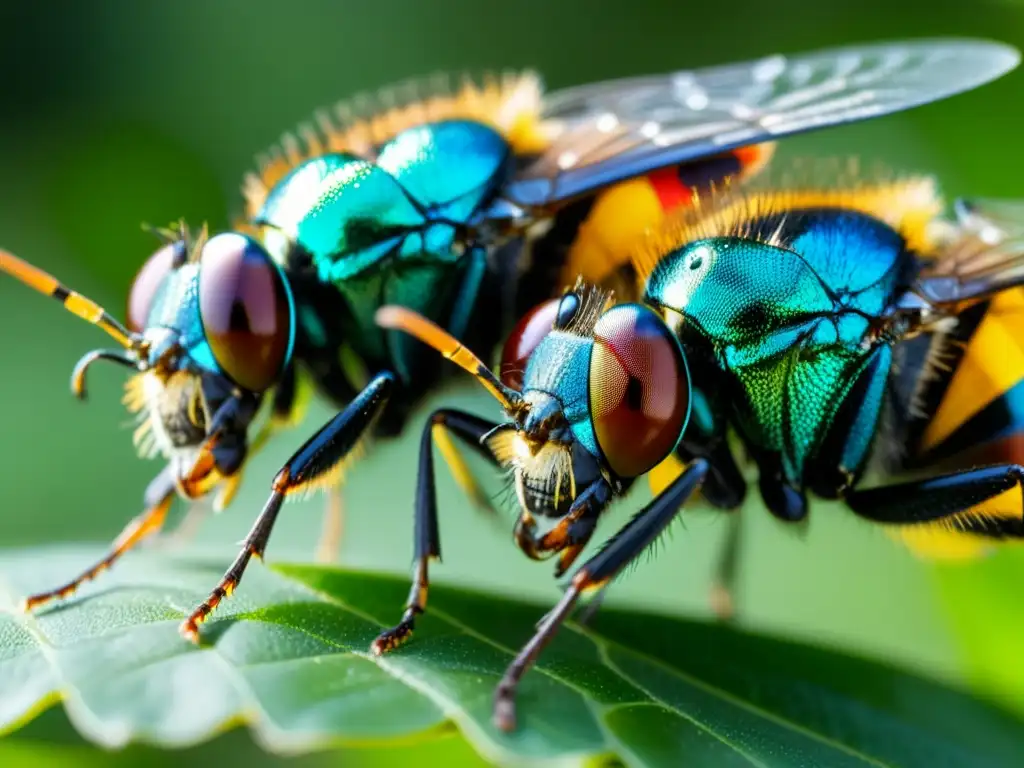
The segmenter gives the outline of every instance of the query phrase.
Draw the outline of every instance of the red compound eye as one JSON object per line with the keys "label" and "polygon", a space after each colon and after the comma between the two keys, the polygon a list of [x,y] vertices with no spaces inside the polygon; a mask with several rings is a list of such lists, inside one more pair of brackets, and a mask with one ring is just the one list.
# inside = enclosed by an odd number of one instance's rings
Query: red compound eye
{"label": "red compound eye", "polygon": [[540,342],[553,328],[560,304],[560,299],[553,299],[540,304],[525,315],[513,329],[503,348],[500,371],[502,383],[518,392],[522,389],[523,375],[528,359]]}
{"label": "red compound eye", "polygon": [[130,290],[126,316],[127,326],[131,331],[140,332],[144,330],[155,299],[164,279],[174,268],[174,263],[183,261],[184,243],[176,242],[165,245],[148,258],[137,274]]}
{"label": "red compound eye", "polygon": [[262,392],[274,383],[288,361],[293,341],[293,312],[291,296],[281,273],[263,249],[255,241],[236,233],[224,233],[211,238],[203,248],[200,265],[199,290],[200,315],[205,335],[215,359],[226,374],[237,384],[253,392]]}
{"label": "red compound eye", "polygon": [[690,382],[683,354],[676,338],[656,314],[642,305],[624,304],[612,307],[599,318],[594,331],[595,344],[591,358],[589,378],[590,410],[598,445],[613,472],[624,478],[638,477],[652,469],[674,449],[683,430],[689,414]]}

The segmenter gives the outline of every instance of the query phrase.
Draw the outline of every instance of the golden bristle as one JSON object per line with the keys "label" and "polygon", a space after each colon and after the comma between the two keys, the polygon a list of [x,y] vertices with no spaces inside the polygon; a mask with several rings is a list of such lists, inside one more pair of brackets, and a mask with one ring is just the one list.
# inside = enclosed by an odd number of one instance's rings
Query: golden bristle
{"label": "golden bristle", "polygon": [[533,483],[539,483],[556,500],[576,498],[577,488],[572,463],[572,453],[562,445],[547,442],[536,454],[531,450],[514,426],[508,425],[491,433],[486,440],[487,449],[493,454],[499,465],[513,472],[522,471],[529,475]]}
{"label": "golden bristle", "polygon": [[147,410],[146,389],[146,378],[152,374],[142,373],[130,377],[125,384],[125,391],[122,401],[130,413],[135,414],[135,426],[132,437],[132,441],[138,456],[143,459],[153,458],[158,454],[158,448],[156,438],[154,434],[152,421]]}
{"label": "golden bristle", "polygon": [[508,427],[494,431],[487,437],[486,446],[500,466],[507,466],[512,464],[516,457],[516,431],[514,427]]}
{"label": "golden bristle", "polygon": [[204,222],[201,227],[198,233],[193,236],[191,233],[186,241],[188,252],[188,261],[192,263],[198,263],[201,257],[203,249],[209,238],[209,231],[207,223]]}
{"label": "golden bristle", "polygon": [[148,417],[140,421],[133,433],[133,444],[139,457],[143,459],[148,459],[153,458],[158,454],[158,449],[155,436],[152,430],[152,422]]}
{"label": "golden bristle", "polygon": [[546,144],[540,125],[542,88],[539,76],[531,70],[502,76],[485,75],[478,80],[464,76],[457,90],[450,89],[446,76],[438,76],[409,82],[381,90],[375,95],[361,94],[340,103],[333,109],[333,115],[324,110],[316,112],[314,124],[304,124],[293,134],[286,134],[279,144],[258,160],[259,169],[246,175],[242,187],[248,217],[253,218],[262,207],[270,190],[289,172],[304,161],[328,152],[347,152],[371,158],[376,148],[405,129],[424,123],[450,119],[471,119],[492,126],[506,138],[516,153],[539,151]]}
{"label": "golden bristle", "polygon": [[1001,541],[964,531],[968,525],[982,525],[1018,518],[1020,514],[1021,490],[1015,487],[964,512],[927,524],[886,527],[887,533],[893,538],[899,541],[920,557],[932,560],[968,560],[989,554],[998,546],[1005,546],[1013,541]]}
{"label": "golden bristle", "polygon": [[131,413],[140,413],[146,404],[145,387],[145,378],[146,374],[136,374],[128,379],[125,384],[125,393],[121,401]]}
{"label": "golden bristle", "polygon": [[933,249],[930,224],[941,213],[943,204],[934,180],[930,177],[920,176],[884,181],[857,181],[855,163],[847,167],[848,182],[840,174],[835,182],[827,186],[738,187],[728,183],[703,195],[695,195],[692,205],[682,208],[646,238],[633,254],[633,262],[640,280],[646,279],[663,256],[688,243],[711,237],[754,237],[763,241],[765,236],[754,234],[753,224],[767,217],[806,207],[844,208],[872,216],[892,227],[905,239],[909,248],[927,257]]}
{"label": "golden bristle", "polygon": [[287,491],[286,496],[307,499],[319,491],[324,491],[337,487],[343,483],[347,472],[352,465],[365,456],[369,438],[365,438],[356,444],[344,459],[322,474],[301,485]]}
{"label": "golden bristle", "polygon": [[569,324],[560,330],[568,333],[586,338],[592,335],[594,327],[600,317],[615,301],[614,292],[592,284],[587,283],[578,277],[572,291],[579,297],[580,304]]}
{"label": "golden bristle", "polygon": [[184,242],[187,255],[187,261],[194,262],[198,261],[203,248],[209,237],[208,225],[204,222],[199,231],[194,235],[184,219],[181,219],[167,227],[157,227],[147,224],[143,224],[143,229],[159,238],[166,244]]}
{"label": "golden bristle", "polygon": [[300,367],[296,373],[295,390],[290,410],[285,414],[272,413],[270,418],[272,427],[276,429],[281,429],[298,427],[304,419],[315,394],[315,383],[311,375]]}

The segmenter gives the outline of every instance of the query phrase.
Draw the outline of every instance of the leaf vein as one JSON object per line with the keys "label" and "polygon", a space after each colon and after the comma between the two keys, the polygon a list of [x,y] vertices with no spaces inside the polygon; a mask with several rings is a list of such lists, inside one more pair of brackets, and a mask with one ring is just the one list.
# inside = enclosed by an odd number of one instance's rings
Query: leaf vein
{"label": "leaf vein", "polygon": [[655,702],[669,711],[690,721],[697,727],[740,755],[753,765],[759,768],[769,768],[763,763],[724,735],[720,733],[709,724],[702,721],[691,713],[685,712],[669,703],[646,688],[626,674],[620,667],[613,662],[607,652],[607,648],[604,644],[597,642],[598,652],[606,665],[624,679],[643,690]]}
{"label": "leaf vein", "polygon": [[607,652],[608,646],[614,646],[622,652],[633,656],[665,670],[669,674],[730,704],[811,739],[827,745],[880,768],[890,768],[886,763],[873,756],[865,754],[849,746],[799,724],[770,712],[719,687],[695,677],[643,652],[623,646],[613,640],[569,624],[575,631],[591,636],[608,665],[656,700],[660,699],[627,675],[613,662]]}

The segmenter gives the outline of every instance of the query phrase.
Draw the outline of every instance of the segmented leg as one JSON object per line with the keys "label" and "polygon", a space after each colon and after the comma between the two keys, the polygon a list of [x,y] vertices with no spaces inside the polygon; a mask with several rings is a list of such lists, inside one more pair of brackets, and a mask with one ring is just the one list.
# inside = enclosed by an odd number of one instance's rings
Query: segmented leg
{"label": "segmented leg", "polygon": [[[492,422],[458,410],[440,409],[431,414],[422,434],[420,448],[415,504],[414,537],[415,560],[413,582],[401,621],[396,626],[381,633],[372,644],[373,653],[380,655],[391,650],[407,640],[414,630],[416,616],[425,612],[429,586],[428,562],[432,559],[440,559],[441,555],[437,513],[435,478],[432,448],[440,429],[479,449],[481,439],[497,425]],[[485,454],[495,463],[493,455]]]}
{"label": "segmented leg", "polygon": [[[452,439],[452,434],[468,443],[473,440],[472,446],[481,455],[493,462],[495,457],[479,442],[480,435],[474,430],[467,432],[459,432],[459,427],[442,422],[432,423],[432,435],[433,443],[441,454],[453,477],[463,493],[471,502],[476,509],[496,518],[497,513],[489,497],[480,486],[461,453]],[[481,420],[480,424],[491,423]]]}
{"label": "segmented leg", "polygon": [[165,468],[149,485],[144,495],[145,511],[131,521],[113,543],[107,555],[94,565],[66,584],[54,590],[30,596],[23,601],[23,610],[29,611],[53,600],[66,598],[75,592],[84,582],[92,580],[109,568],[124,554],[148,537],[158,532],[164,523],[175,495],[175,487],[173,475],[170,468]]}
{"label": "segmented leg", "polygon": [[700,457],[709,461],[710,470],[701,490],[703,497],[714,507],[725,510],[738,509],[742,504],[746,495],[746,482],[726,441],[717,435],[709,438],[710,443],[700,442],[703,438],[698,435],[693,438],[684,440],[676,453],[686,465],[695,458]]}
{"label": "segmented leg", "polygon": [[546,533],[538,534],[535,518],[528,511],[523,511],[514,530],[514,538],[519,548],[531,559],[540,560],[555,552],[560,553],[554,574],[557,579],[568,570],[585,547],[594,533],[598,519],[612,498],[612,487],[602,478],[587,486],[577,495],[565,516]]}
{"label": "segmented leg", "polygon": [[344,498],[340,487],[335,486],[327,489],[327,499],[323,519],[321,532],[318,540],[315,556],[315,561],[323,564],[335,562],[337,558],[343,536],[345,511]]}
{"label": "segmented leg", "polygon": [[742,513],[738,510],[733,510],[728,517],[726,535],[716,565],[710,592],[710,602],[713,611],[721,621],[727,621],[733,618],[735,611],[735,589],[738,571]]}
{"label": "segmented leg", "polygon": [[333,418],[292,456],[274,479],[270,496],[244,542],[241,551],[211,594],[180,626],[181,634],[194,642],[198,642],[198,625],[208,617],[222,600],[229,596],[239,583],[252,556],[261,559],[282,504],[287,495],[329,480],[331,471],[337,469],[368,430],[387,402],[394,380],[392,374],[385,372],[377,375],[350,404],[346,409]]}
{"label": "segmented leg", "polygon": [[467,255],[467,268],[454,303],[452,313],[447,324],[447,330],[455,339],[463,339],[467,328],[476,308],[476,303],[487,268],[486,250],[474,246]]}
{"label": "segmented leg", "polygon": [[808,509],[805,491],[793,487],[784,475],[779,455],[766,455],[758,458],[759,484],[761,495],[767,509],[779,520],[792,523],[801,522],[807,519]]}
{"label": "segmented leg", "polygon": [[[299,370],[293,363],[286,372],[276,389],[272,409],[272,418],[269,424],[270,428],[261,433],[264,442],[273,433],[300,422],[306,411],[309,399],[306,393],[300,390]],[[332,563],[337,560],[343,539],[345,509],[342,489],[340,484],[326,489],[326,501],[323,515],[321,532],[318,538],[313,559],[319,563]],[[331,376],[322,366],[318,371],[323,375],[321,383],[327,391],[337,396],[341,394],[333,384]],[[355,391],[350,391],[345,402],[349,402],[355,395]]]}
{"label": "segmented leg", "polygon": [[726,441],[719,436],[711,436],[707,442],[698,442],[692,438],[681,445],[678,454],[688,462],[698,455],[709,461],[709,471],[701,489],[702,496],[714,507],[731,511],[728,517],[726,536],[716,563],[709,594],[709,600],[712,610],[721,621],[728,621],[733,617],[735,610],[735,587],[739,562],[739,550],[741,527],[741,506],[746,494],[746,482]]}
{"label": "segmented leg", "polygon": [[642,553],[665,529],[704,480],[709,470],[708,461],[696,458],[671,485],[636,515],[595,555],[586,562],[574,575],[570,586],[552,612],[548,614],[533,636],[508,667],[496,690],[493,716],[496,727],[506,731],[514,730],[516,724],[515,695],[520,680],[569,615],[582,594],[601,589]]}
{"label": "segmented leg", "polygon": [[208,515],[208,507],[200,503],[191,502],[186,510],[181,522],[170,532],[162,533],[154,544],[161,550],[170,551],[186,546],[196,539],[200,530]]}
{"label": "segmented leg", "polygon": [[[230,463],[239,465],[237,469],[223,480],[213,500],[212,508],[215,513],[223,512],[233,501],[240,487],[244,474],[242,470],[245,461],[261,451],[274,433],[282,429],[292,417],[295,404],[295,388],[296,372],[293,364],[283,374],[280,382],[275,390],[270,419],[263,423],[246,445],[244,440],[236,440],[235,453],[240,457]],[[186,512],[183,520],[171,534],[165,536],[167,549],[184,546],[195,539],[210,510],[208,506],[193,500]],[[190,483],[187,479],[184,484],[187,489]]]}
{"label": "segmented leg", "polygon": [[1017,488],[1024,492],[1024,467],[1013,463],[966,470],[898,484],[848,492],[845,498],[846,505],[858,515],[878,523],[898,525],[917,525],[949,520],[952,530],[994,539],[1009,539],[1024,538],[1024,510],[1019,499],[1014,500],[1014,508],[1001,511],[998,515],[982,512],[972,512],[977,507],[993,500],[1007,491]]}

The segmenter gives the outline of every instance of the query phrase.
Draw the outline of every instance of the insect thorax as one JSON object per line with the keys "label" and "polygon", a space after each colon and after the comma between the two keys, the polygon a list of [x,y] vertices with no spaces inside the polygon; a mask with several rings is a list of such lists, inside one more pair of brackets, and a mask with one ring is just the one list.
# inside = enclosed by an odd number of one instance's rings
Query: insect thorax
{"label": "insect thorax", "polygon": [[[917,263],[898,232],[868,215],[840,209],[806,209],[771,215],[750,223],[747,236],[709,237],[674,250],[658,263],[647,282],[647,300],[678,313],[678,331],[685,347],[695,349],[694,362],[712,365],[718,373],[696,378],[717,379],[725,389],[724,414],[756,455],[776,456],[789,483],[802,488],[808,464],[814,460],[843,406],[867,369],[883,383],[891,365],[889,342],[881,333],[884,313],[904,291]],[[864,407],[875,411],[859,415],[860,437],[873,432],[882,401],[868,398]],[[852,446],[846,455],[858,464],[865,459],[867,444]]]}
{"label": "insect thorax", "polygon": [[301,330],[310,338],[326,335],[315,330],[335,326],[328,314],[344,313],[344,339],[365,362],[394,365],[403,376],[410,340],[400,336],[391,341],[373,322],[374,312],[383,304],[403,305],[443,324],[448,321],[459,284],[467,269],[466,237],[472,219],[492,198],[511,172],[511,147],[497,130],[475,121],[453,120],[410,127],[380,146],[371,159],[344,152],[328,153],[301,163],[274,186],[254,220],[267,247],[297,281],[330,286],[337,295],[337,304],[299,297]]}

